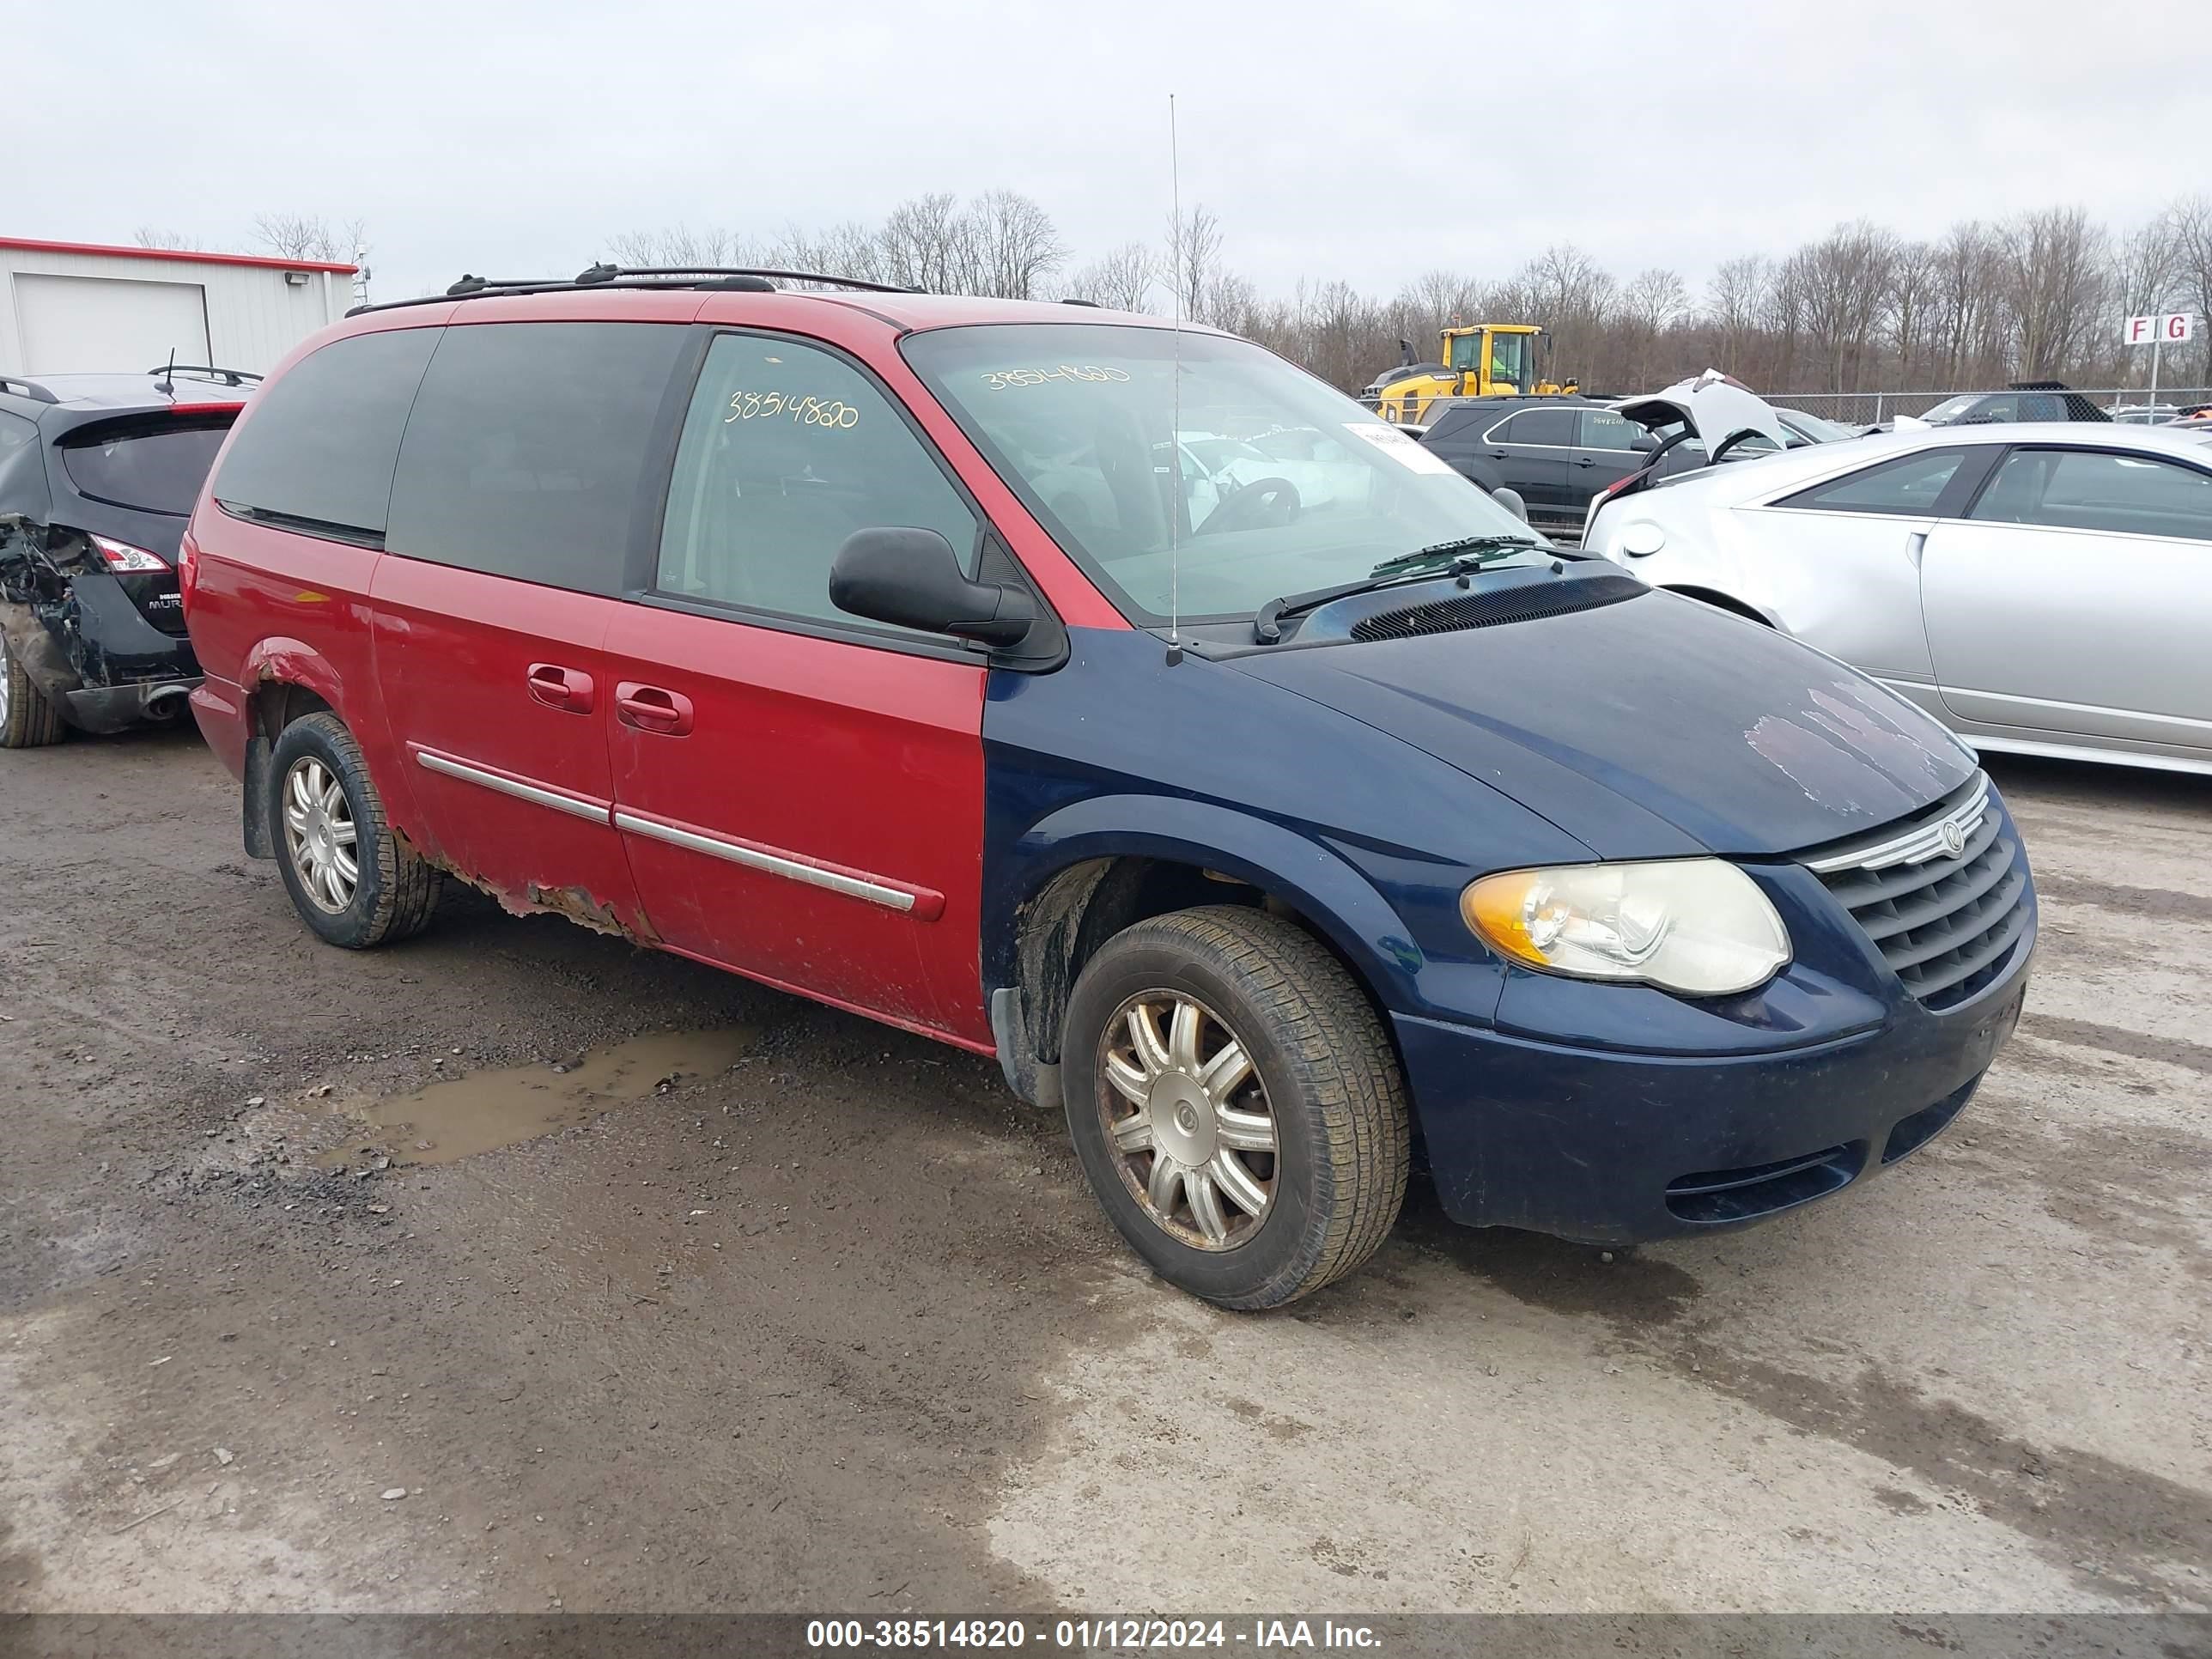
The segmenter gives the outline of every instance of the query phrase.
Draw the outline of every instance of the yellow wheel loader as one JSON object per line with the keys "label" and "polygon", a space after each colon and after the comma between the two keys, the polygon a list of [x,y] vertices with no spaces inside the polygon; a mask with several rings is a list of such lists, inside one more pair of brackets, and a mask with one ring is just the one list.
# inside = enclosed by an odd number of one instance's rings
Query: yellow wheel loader
{"label": "yellow wheel loader", "polygon": [[1542,378],[1538,356],[1548,358],[1549,340],[1544,329],[1535,325],[1480,323],[1442,330],[1439,362],[1419,363],[1411,342],[1401,340],[1402,364],[1376,377],[1364,398],[1388,421],[1419,424],[1429,419],[1431,404],[1439,398],[1572,394],[1579,391],[1577,382],[1557,383]]}

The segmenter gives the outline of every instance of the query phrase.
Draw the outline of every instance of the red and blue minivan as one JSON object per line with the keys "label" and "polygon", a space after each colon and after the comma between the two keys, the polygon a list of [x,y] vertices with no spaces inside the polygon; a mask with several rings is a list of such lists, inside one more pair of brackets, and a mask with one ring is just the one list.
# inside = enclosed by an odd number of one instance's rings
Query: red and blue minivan
{"label": "red and blue minivan", "polygon": [[592,270],[569,283],[459,284],[449,296],[367,309],[301,345],[231,434],[191,519],[182,570],[202,730],[240,781],[246,850],[275,861],[302,921],[334,945],[388,945],[426,927],[447,878],[997,1059],[1020,1097],[1064,1114],[1085,1173],[1118,1230],[1169,1282],[1229,1308],[1284,1304],[1356,1268],[1387,1236],[1417,1167],[1454,1218],[1613,1244],[1731,1228],[1838,1192],[1914,1152],[1956,1118],[2017,1020],[2035,936],[2035,900],[2016,829],[1971,751],[1925,714],[1844,665],[1761,627],[1558,548],[1384,421],[1257,346],[1217,332],[1076,306],[942,297],[749,273]]}

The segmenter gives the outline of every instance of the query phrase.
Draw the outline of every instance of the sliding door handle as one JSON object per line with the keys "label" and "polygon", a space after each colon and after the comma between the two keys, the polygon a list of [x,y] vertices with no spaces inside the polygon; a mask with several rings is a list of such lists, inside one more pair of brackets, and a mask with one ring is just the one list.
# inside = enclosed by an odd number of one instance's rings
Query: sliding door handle
{"label": "sliding door handle", "polygon": [[589,714],[595,703],[594,683],[590,674],[551,664],[533,662],[528,668],[526,684],[533,699],[549,707],[568,712]]}
{"label": "sliding door handle", "polygon": [[680,736],[690,734],[694,724],[694,708],[691,701],[681,694],[637,683],[623,682],[617,684],[616,700],[618,720],[638,730],[665,735]]}

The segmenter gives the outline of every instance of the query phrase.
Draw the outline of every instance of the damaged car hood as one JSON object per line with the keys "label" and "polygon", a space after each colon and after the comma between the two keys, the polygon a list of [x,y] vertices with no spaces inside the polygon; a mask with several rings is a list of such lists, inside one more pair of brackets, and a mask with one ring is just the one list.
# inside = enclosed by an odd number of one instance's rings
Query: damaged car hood
{"label": "damaged car hood", "polygon": [[1522,803],[1606,858],[1786,854],[1883,825],[1939,799],[1972,775],[1976,762],[1946,727],[1850,667],[1761,626],[1686,599],[1656,591],[1597,609],[1514,623],[1401,639],[1250,653],[1234,659],[1235,666],[1395,736]]}

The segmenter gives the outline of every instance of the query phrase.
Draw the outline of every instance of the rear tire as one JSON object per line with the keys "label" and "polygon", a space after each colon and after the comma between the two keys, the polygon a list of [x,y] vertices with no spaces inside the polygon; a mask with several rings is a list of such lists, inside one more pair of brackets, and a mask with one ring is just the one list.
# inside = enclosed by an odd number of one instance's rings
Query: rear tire
{"label": "rear tire", "polygon": [[1107,941],[1085,966],[1071,995],[1061,1046],[1066,1108],[1073,1142],[1094,1192],[1119,1231],[1163,1279],[1197,1297],[1235,1310],[1275,1308],[1310,1294],[1362,1266],[1387,1237],[1401,1206],[1411,1156],[1408,1117],[1396,1056],[1374,1008],[1347,971],[1323,946],[1291,922],[1249,908],[1221,906],[1178,912],[1139,922]]}
{"label": "rear tire", "polygon": [[355,738],[336,714],[318,712],[285,726],[273,750],[263,805],[269,833],[288,891],[302,921],[325,941],[346,948],[366,949],[407,939],[428,926],[441,891],[441,874],[392,833],[380,798]]}
{"label": "rear tire", "polygon": [[49,745],[61,741],[67,732],[58,712],[27,673],[0,636],[0,748],[20,749]]}

